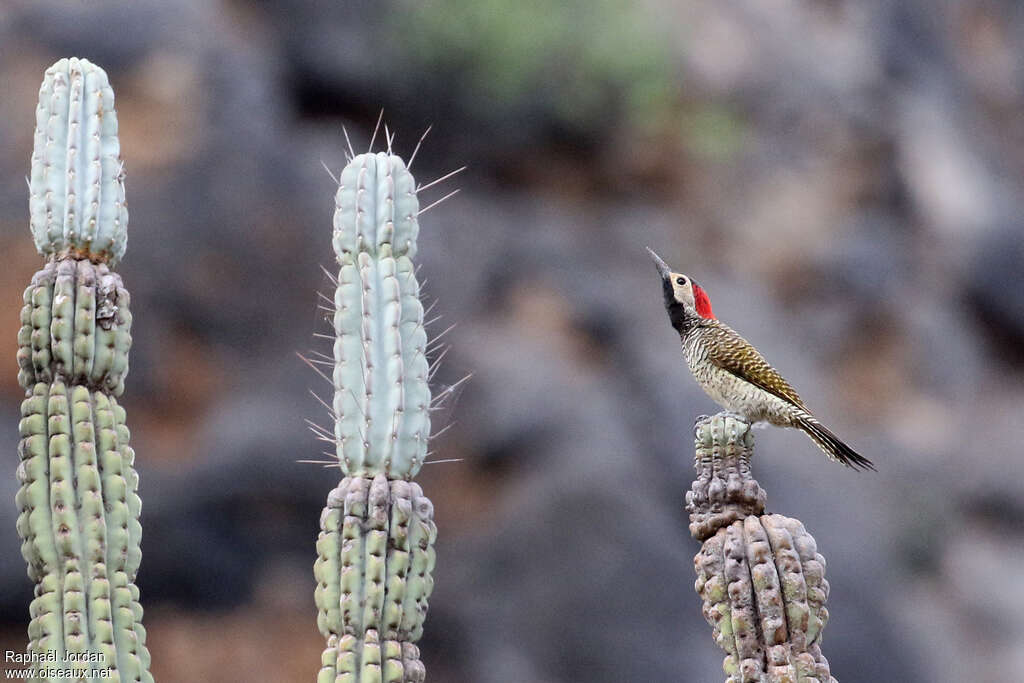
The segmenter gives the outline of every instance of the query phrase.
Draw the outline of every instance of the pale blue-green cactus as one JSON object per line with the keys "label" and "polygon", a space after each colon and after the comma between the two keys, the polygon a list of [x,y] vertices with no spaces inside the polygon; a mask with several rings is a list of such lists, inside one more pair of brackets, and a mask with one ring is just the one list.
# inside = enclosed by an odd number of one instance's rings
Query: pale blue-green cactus
{"label": "pale blue-green cactus", "polygon": [[384,152],[358,156],[343,169],[337,194],[333,242],[340,266],[334,304],[334,409],[338,457],[344,474],[372,477],[379,472],[391,478],[411,479],[420,470],[426,456],[430,426],[429,411],[428,361],[419,286],[411,259],[416,250],[418,202],[413,178],[399,157]]}
{"label": "pale blue-green cactus", "polygon": [[[41,89],[31,175],[32,230],[38,250],[48,261],[25,292],[18,342],[19,381],[28,395],[22,405],[17,529],[36,594],[30,608],[28,659],[35,680],[117,681],[152,681],[138,590],[134,582],[141,561],[138,482],[124,409],[117,403],[128,370],[131,318],[128,293],[110,265],[123,254],[127,221],[112,91],[103,70],[82,59],[63,59],[48,70]],[[75,673],[70,680],[61,673],[69,669]]]}
{"label": "pale blue-green cactus", "polygon": [[61,59],[46,71],[39,95],[30,180],[30,206],[31,228],[37,249],[46,256],[68,253],[101,257],[113,266],[123,256],[126,246],[127,212],[113,91],[103,70],[84,59]]}
{"label": "pale blue-green cactus", "polygon": [[334,303],[334,435],[343,481],[330,495],[322,515],[315,567],[318,625],[327,642],[318,683],[413,683],[426,677],[415,642],[420,638],[433,582],[435,528],[432,505],[412,479],[425,461],[430,427],[427,344],[419,286],[411,258],[416,254],[419,207],[414,179],[399,156],[383,153],[358,155],[343,169],[337,193],[333,243],[340,266]]}

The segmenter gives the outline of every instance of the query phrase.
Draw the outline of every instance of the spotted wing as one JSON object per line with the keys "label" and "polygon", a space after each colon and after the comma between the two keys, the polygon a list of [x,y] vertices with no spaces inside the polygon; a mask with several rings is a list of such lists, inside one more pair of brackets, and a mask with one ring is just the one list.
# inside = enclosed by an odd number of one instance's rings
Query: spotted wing
{"label": "spotted wing", "polygon": [[711,363],[756,386],[806,411],[807,408],[797,393],[788,383],[761,355],[754,347],[728,326],[716,321],[714,325],[707,325],[702,331],[706,335],[708,359]]}

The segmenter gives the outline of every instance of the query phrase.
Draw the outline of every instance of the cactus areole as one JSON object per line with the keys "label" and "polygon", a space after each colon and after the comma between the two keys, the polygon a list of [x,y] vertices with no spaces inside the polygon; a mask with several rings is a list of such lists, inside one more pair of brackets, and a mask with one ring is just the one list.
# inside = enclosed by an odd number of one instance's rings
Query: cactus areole
{"label": "cactus areole", "polygon": [[424,681],[425,673],[415,642],[420,638],[433,582],[435,528],[432,505],[417,484],[411,482],[426,458],[430,427],[427,346],[419,287],[412,260],[416,252],[418,202],[415,181],[400,157],[385,152],[357,155],[342,171],[336,197],[333,244],[340,267],[334,299],[334,432],[338,460],[344,479],[330,495],[323,511],[315,567],[318,625],[326,641],[318,683],[400,683]]}
{"label": "cactus areole", "polygon": [[39,94],[30,181],[31,229],[37,249],[48,260],[25,291],[18,342],[19,381],[28,396],[22,404],[17,527],[30,578],[35,582],[26,658],[35,680],[69,681],[153,681],[135,578],[141,560],[138,483],[125,412],[118,402],[128,369],[131,321],[130,298],[119,276],[110,269],[125,251],[127,214],[113,95],[105,71],[83,59],[62,59],[47,70]]}

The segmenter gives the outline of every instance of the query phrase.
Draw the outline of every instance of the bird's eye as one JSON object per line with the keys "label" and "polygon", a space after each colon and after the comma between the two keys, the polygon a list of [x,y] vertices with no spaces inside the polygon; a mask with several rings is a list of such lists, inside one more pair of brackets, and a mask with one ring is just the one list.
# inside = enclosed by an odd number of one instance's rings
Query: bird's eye
{"label": "bird's eye", "polygon": [[681,286],[686,284],[686,279],[683,277],[678,277],[676,281],[678,285],[682,285]]}

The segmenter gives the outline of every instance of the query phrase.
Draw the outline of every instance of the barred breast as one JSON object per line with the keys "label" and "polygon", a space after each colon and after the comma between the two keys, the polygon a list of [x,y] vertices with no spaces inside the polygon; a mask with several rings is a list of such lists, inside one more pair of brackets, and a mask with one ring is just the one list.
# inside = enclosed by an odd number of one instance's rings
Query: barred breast
{"label": "barred breast", "polygon": [[686,361],[695,379],[710,398],[725,409],[742,415],[751,422],[766,421],[779,426],[791,426],[796,412],[793,405],[717,365],[709,359],[709,344],[714,342],[714,337],[708,333],[709,328],[697,328],[683,338],[682,345]]}

